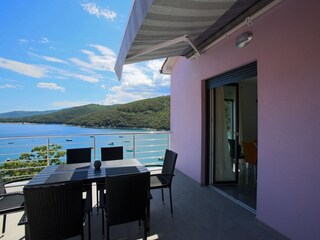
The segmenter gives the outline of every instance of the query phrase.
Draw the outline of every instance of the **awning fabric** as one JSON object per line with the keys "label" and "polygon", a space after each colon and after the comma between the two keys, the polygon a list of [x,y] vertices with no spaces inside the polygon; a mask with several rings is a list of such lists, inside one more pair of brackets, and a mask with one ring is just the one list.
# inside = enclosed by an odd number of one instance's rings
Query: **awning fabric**
{"label": "awning fabric", "polygon": [[[256,11],[253,7],[259,3],[264,6],[273,0],[136,0],[133,5],[131,13],[115,66],[115,71],[119,79],[121,79],[123,64],[127,64],[149,60],[177,56],[189,56],[196,52],[189,43],[184,41],[178,41],[184,36],[188,36],[192,43],[198,48],[202,48],[229,29],[225,27],[233,22],[243,21],[245,16],[239,17],[245,12],[249,10]],[[155,46],[160,46],[154,50],[147,51]]]}

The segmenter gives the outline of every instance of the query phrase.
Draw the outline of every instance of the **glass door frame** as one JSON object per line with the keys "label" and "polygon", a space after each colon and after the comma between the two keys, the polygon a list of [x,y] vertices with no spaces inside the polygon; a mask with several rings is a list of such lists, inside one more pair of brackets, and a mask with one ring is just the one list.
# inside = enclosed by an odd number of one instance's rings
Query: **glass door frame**
{"label": "glass door frame", "polygon": [[[210,102],[213,94],[213,90],[217,87],[239,82],[242,80],[258,76],[257,72],[258,66],[257,60],[239,67],[220,74],[207,79],[203,83],[203,87],[205,88],[204,105],[204,116],[205,122],[203,131],[205,140],[204,151],[205,158],[204,165],[204,181],[205,185],[209,185],[213,184],[213,166],[212,168],[213,161],[212,152],[215,152],[215,147],[210,144],[215,135],[215,130],[211,128],[210,124],[215,117],[214,108]],[[239,137],[237,134],[236,139],[238,143]],[[223,182],[219,182],[219,184],[223,184]],[[238,169],[239,163],[237,167]]]}
{"label": "glass door frame", "polygon": [[[212,124],[211,122],[213,129],[214,127],[214,134],[213,138],[214,142],[214,149],[213,164],[211,164],[212,170],[211,168],[212,174],[212,179],[210,180],[211,184],[216,185],[233,185],[238,184],[239,157],[238,154],[237,147],[239,143],[239,85],[236,83],[230,83],[232,84],[227,84],[219,87],[232,86],[234,86],[236,91],[235,92],[234,106],[233,112],[234,110],[235,114],[233,114],[232,124],[234,128],[233,135],[234,141],[235,139],[235,143],[234,150],[235,148],[234,163],[234,172],[235,172],[234,176],[234,180],[216,180],[216,154],[217,148],[216,150],[215,144],[217,140],[216,127],[216,115],[217,113],[215,105],[214,108],[214,118]],[[213,88],[214,100],[214,104],[213,102],[214,106],[216,102],[216,88]],[[228,98],[224,98],[224,101],[228,100]]]}

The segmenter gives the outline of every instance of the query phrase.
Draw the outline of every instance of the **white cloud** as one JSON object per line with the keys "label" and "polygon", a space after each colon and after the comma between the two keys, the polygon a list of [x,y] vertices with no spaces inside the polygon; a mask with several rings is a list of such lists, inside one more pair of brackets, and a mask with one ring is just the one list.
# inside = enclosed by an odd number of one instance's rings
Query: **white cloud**
{"label": "white cloud", "polygon": [[134,64],[124,65],[123,72],[123,76],[121,81],[123,86],[124,85],[128,87],[143,86],[150,87],[152,88],[162,86],[166,87],[170,86],[170,77],[167,75],[160,74],[159,71],[163,63],[163,60],[152,60],[147,62],[138,64]]}
{"label": "white cloud", "polygon": [[68,64],[68,62],[64,60],[58,58],[47,56],[42,56],[33,52],[29,51],[28,50],[27,54],[34,58],[47,61],[49,62],[60,63]]}
{"label": "white cloud", "polygon": [[39,82],[37,85],[38,88],[42,88],[46,89],[55,90],[63,92],[65,92],[65,88],[60,86],[55,83]]}
{"label": "white cloud", "polygon": [[40,43],[46,44],[50,42],[49,41],[48,38],[44,37],[43,36],[40,40]]}
{"label": "white cloud", "polygon": [[76,79],[84,81],[91,83],[96,83],[100,81],[98,77],[99,76],[89,76],[64,70],[62,69],[52,67],[48,67],[47,71],[49,72],[51,77],[63,79],[68,79],[73,78],[71,79]]}
{"label": "white cloud", "polygon": [[43,59],[42,56],[39,55],[31,51],[27,51],[26,53],[33,58],[38,59]]}
{"label": "white cloud", "polygon": [[170,77],[166,75],[160,75],[159,70],[162,65],[163,61],[161,60],[148,61],[150,62],[140,64],[136,64],[124,65],[123,72],[123,76],[119,86],[115,86],[110,89],[110,93],[106,95],[105,99],[104,99],[101,104],[110,105],[121,103],[125,103],[138,100],[160,96],[169,94],[170,81]]}
{"label": "white cloud", "polygon": [[152,60],[147,62],[147,66],[150,70],[152,72],[152,76],[153,80],[154,81],[156,85],[166,86],[170,86],[170,79],[169,75],[165,75],[160,73],[160,70],[163,64],[164,60],[165,59],[162,59],[158,60]]}
{"label": "white cloud", "polygon": [[36,78],[40,78],[45,76],[46,70],[45,68],[34,65],[11,60],[3,58],[0,57],[0,68],[8,69],[9,70],[28,76]]}
{"label": "white cloud", "polygon": [[3,84],[5,85],[0,85],[0,89],[17,89],[18,87],[14,85],[8,84]]}
{"label": "white cloud", "polygon": [[100,87],[105,90],[109,89],[108,88],[108,85],[106,84],[101,84]]}
{"label": "white cloud", "polygon": [[93,66],[89,63],[81,60],[77,58],[70,58],[69,61],[70,61],[76,65],[80,67],[86,68],[90,68],[93,69]]}
{"label": "white cloud", "polygon": [[84,75],[80,74],[76,74],[72,73],[71,74],[70,76],[77,79],[78,77],[81,80],[92,83],[96,83],[99,82],[99,79],[98,79],[94,77]]}
{"label": "white cloud", "polygon": [[163,64],[163,60],[153,60],[145,63],[136,64],[124,65],[123,72],[123,76],[121,82],[121,86],[127,88],[139,88],[135,90],[137,91],[142,90],[147,88],[151,90],[150,91],[160,87],[170,87],[170,77],[167,75],[163,75],[159,73],[159,70]]}
{"label": "white cloud", "polygon": [[66,108],[80,106],[90,104],[93,102],[77,101],[72,101],[64,100],[66,101],[62,101],[54,102],[52,105],[52,106],[62,108]]}
{"label": "white cloud", "polygon": [[42,56],[44,60],[45,59],[47,61],[51,62],[62,63],[67,64],[67,62],[63,60],[57,58],[46,56]]}
{"label": "white cloud", "polygon": [[99,7],[94,3],[83,3],[81,5],[85,11],[87,11],[89,14],[94,15],[98,17],[102,17],[106,19],[106,20],[110,20],[113,21],[116,17],[117,16],[116,12],[113,11],[105,8],[101,8]]}
{"label": "white cloud", "polygon": [[76,65],[80,67],[89,69],[93,70],[104,71],[108,71],[113,72],[114,65],[116,60],[116,54],[110,49],[104,46],[91,44],[90,46],[94,48],[99,51],[100,54],[96,54],[95,52],[84,49],[80,51],[88,56],[88,61],[84,61],[77,58],[70,58],[69,60]]}
{"label": "white cloud", "polygon": [[[87,74],[83,74],[79,73],[79,69],[78,67],[77,72],[72,72],[72,71],[54,67],[46,65],[39,66],[15,61],[0,57],[0,68],[2,68],[16,72],[30,77],[36,78],[40,78],[47,77],[45,78],[66,79],[71,79],[80,80],[91,83],[95,83],[99,82],[102,76],[89,69],[80,69],[82,71],[86,70]],[[28,54],[35,57],[40,59],[44,59],[50,62],[59,62],[63,63],[68,64],[66,61],[56,58],[45,56],[41,56],[32,52],[28,52]],[[97,61],[99,62],[99,60],[94,60],[94,62]],[[96,63],[91,63],[94,65]]]}
{"label": "white cloud", "polygon": [[90,44],[90,46],[94,47],[102,53],[103,55],[108,56],[116,57],[116,54],[111,49],[101,45],[95,44]]}
{"label": "white cloud", "polygon": [[111,105],[125,103],[141,100],[149,97],[139,95],[134,93],[120,91],[116,91],[114,94],[110,94],[106,95],[106,97],[102,102],[102,104],[107,105]]}
{"label": "white cloud", "polygon": [[46,77],[64,79],[76,79],[92,83],[96,83],[99,82],[99,78],[101,78],[101,76],[97,74],[90,76],[72,72],[57,68],[48,66],[44,66],[40,67],[35,65],[14,61],[3,58],[0,57],[0,68],[2,68],[10,70],[30,77],[37,78],[41,78]]}
{"label": "white cloud", "polygon": [[21,38],[17,40],[20,42],[18,43],[23,44],[28,42],[28,40],[26,39]]}
{"label": "white cloud", "polygon": [[99,79],[103,78],[101,77],[103,76],[97,73],[93,70],[85,68],[80,68],[82,67],[79,68],[77,69],[83,71],[81,72],[86,72],[84,73],[91,75],[89,76]]}

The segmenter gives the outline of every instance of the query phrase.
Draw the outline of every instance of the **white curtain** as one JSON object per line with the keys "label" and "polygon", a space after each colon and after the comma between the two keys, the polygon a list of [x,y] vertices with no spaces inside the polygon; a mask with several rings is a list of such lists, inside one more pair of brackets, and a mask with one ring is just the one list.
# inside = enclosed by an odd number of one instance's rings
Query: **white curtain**
{"label": "white curtain", "polygon": [[215,181],[227,181],[234,180],[234,175],[232,171],[232,166],[228,146],[227,126],[225,113],[224,106],[224,91],[223,87],[218,87],[215,91],[215,102],[216,114],[215,118],[216,124],[215,132],[216,136],[215,147],[216,151],[215,158],[216,162],[215,167]]}
{"label": "white curtain", "polygon": [[241,92],[242,94],[242,89],[240,86],[239,93],[239,110],[238,117],[239,115],[238,124],[238,134],[239,132],[238,141],[240,145],[242,145],[243,137],[243,132],[242,121],[243,123],[242,118],[242,109],[243,111],[242,107],[243,107],[241,96],[242,96]]}

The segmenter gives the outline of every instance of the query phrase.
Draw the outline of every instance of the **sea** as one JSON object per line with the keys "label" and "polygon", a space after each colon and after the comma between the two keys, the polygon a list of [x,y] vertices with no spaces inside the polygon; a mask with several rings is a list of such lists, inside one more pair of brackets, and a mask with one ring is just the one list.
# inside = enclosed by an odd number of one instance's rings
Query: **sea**
{"label": "sea", "polygon": [[[46,146],[49,144],[54,144],[61,145],[64,151],[69,148],[93,147],[92,157],[92,161],[100,158],[100,147],[120,146],[124,147],[124,159],[137,158],[144,164],[155,163],[162,160],[164,155],[165,149],[169,147],[169,132],[160,132],[147,129],[134,129],[112,128],[91,128],[58,124],[1,123],[0,124],[0,164],[6,161],[11,161],[19,158],[22,153],[31,153],[32,149],[37,146]],[[60,159],[65,162],[65,156]]]}

